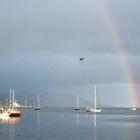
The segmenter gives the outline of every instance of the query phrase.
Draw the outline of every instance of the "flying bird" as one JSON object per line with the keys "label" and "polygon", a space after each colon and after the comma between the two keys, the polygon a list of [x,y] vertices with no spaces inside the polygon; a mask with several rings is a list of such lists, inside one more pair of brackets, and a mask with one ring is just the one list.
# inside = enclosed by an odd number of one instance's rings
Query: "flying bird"
{"label": "flying bird", "polygon": [[85,58],[86,57],[79,57],[80,61],[83,61]]}

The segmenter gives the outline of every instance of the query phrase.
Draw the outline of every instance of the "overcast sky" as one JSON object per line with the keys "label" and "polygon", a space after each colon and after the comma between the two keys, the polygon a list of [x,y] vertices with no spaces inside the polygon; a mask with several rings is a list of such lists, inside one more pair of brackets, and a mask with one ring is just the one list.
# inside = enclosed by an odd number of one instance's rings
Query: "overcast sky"
{"label": "overcast sky", "polygon": [[[117,26],[121,40],[123,40],[124,46],[127,51],[130,65],[132,69],[135,80],[135,85],[128,83],[125,79],[122,69],[122,61],[113,40],[113,37],[108,22],[104,16],[103,10],[101,7],[102,0],[11,0],[1,1],[0,2],[0,94],[1,101],[9,97],[9,89],[13,87],[16,91],[16,98],[23,102],[26,99],[33,103],[36,99],[36,95],[40,93],[42,102],[44,106],[74,106],[76,101],[76,96],[79,96],[82,106],[93,105],[93,86],[97,83],[98,91],[97,99],[98,105],[107,106],[130,106],[131,104],[130,94],[127,89],[134,85],[139,91],[140,78],[139,74],[140,70],[140,19],[140,0],[103,0],[108,10]],[[85,61],[80,62],[79,57],[85,56]]]}

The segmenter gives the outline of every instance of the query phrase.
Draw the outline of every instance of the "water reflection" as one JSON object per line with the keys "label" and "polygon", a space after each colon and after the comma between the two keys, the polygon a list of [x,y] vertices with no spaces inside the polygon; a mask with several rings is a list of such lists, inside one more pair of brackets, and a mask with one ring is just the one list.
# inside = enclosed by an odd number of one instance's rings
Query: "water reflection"
{"label": "water reflection", "polygon": [[[137,135],[137,131],[136,130],[138,129],[139,125],[138,121],[139,123],[139,117],[137,116],[131,116],[128,120],[128,127],[131,131],[131,139],[136,139]],[[130,139],[130,135],[126,135],[128,139],[129,137]]]}
{"label": "water reflection", "polygon": [[93,135],[94,139],[95,140],[97,139],[97,127],[96,129],[97,125],[97,121],[96,116],[97,118],[96,114],[93,114],[93,130],[94,132],[93,133],[94,137]]}
{"label": "water reflection", "polygon": [[93,115],[93,121],[94,127],[95,129],[97,125],[96,120],[96,114]]}
{"label": "water reflection", "polygon": [[9,140],[15,140],[15,126],[12,124],[10,124],[9,127],[9,134],[8,132],[9,136]]}
{"label": "water reflection", "polygon": [[15,140],[15,125],[16,127],[15,123],[16,124],[20,121],[20,117],[8,117],[10,118],[6,117],[8,118],[2,118],[0,119],[0,123],[4,124],[8,124],[9,125],[8,134],[9,140]]}
{"label": "water reflection", "polygon": [[0,123],[3,124],[15,124],[19,122],[20,118],[21,117],[2,117],[4,118],[0,118]]}
{"label": "water reflection", "polygon": [[77,112],[76,117],[76,126],[79,127],[79,114]]}
{"label": "water reflection", "polygon": [[37,126],[37,139],[40,139],[40,131],[41,133],[40,128],[40,111],[39,110],[35,113],[37,113],[36,116],[37,114],[36,118],[37,116],[36,120]]}
{"label": "water reflection", "polygon": [[40,111],[38,111],[37,114],[37,124],[39,127],[40,123]]}

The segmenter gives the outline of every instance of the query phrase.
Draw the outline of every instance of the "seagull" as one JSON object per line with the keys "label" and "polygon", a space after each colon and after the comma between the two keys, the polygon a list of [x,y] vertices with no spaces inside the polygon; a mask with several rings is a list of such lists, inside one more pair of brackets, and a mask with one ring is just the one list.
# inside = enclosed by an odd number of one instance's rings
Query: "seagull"
{"label": "seagull", "polygon": [[86,57],[79,57],[80,61],[83,61],[85,58]]}

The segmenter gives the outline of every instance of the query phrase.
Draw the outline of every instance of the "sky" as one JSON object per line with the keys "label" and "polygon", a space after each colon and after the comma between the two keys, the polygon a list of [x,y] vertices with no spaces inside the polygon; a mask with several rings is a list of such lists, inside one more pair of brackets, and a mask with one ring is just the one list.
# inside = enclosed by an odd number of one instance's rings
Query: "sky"
{"label": "sky", "polygon": [[[140,0],[131,1],[133,0],[62,0],[6,0],[4,1],[0,1],[0,99],[3,104],[9,96],[9,89],[15,89],[17,99],[23,103],[25,99],[29,101],[27,102],[33,104],[37,101],[37,94],[40,94],[41,100],[43,106],[75,106],[76,102],[76,96],[80,97],[80,105],[85,106],[92,105],[93,101],[94,85],[97,84],[97,102],[99,106],[131,106],[131,101],[135,95],[130,95],[128,92],[129,87],[134,85],[140,91],[140,79],[139,75],[140,67],[140,27],[139,29],[140,21],[140,8],[139,10]],[[112,20],[116,25],[120,37],[123,42],[134,77],[136,83],[130,83],[124,78],[124,74],[122,70],[122,61],[114,42],[113,36],[101,5],[102,1],[113,18]],[[80,62],[78,57],[85,57],[84,61]],[[137,94],[138,100],[140,100],[139,92]]]}

